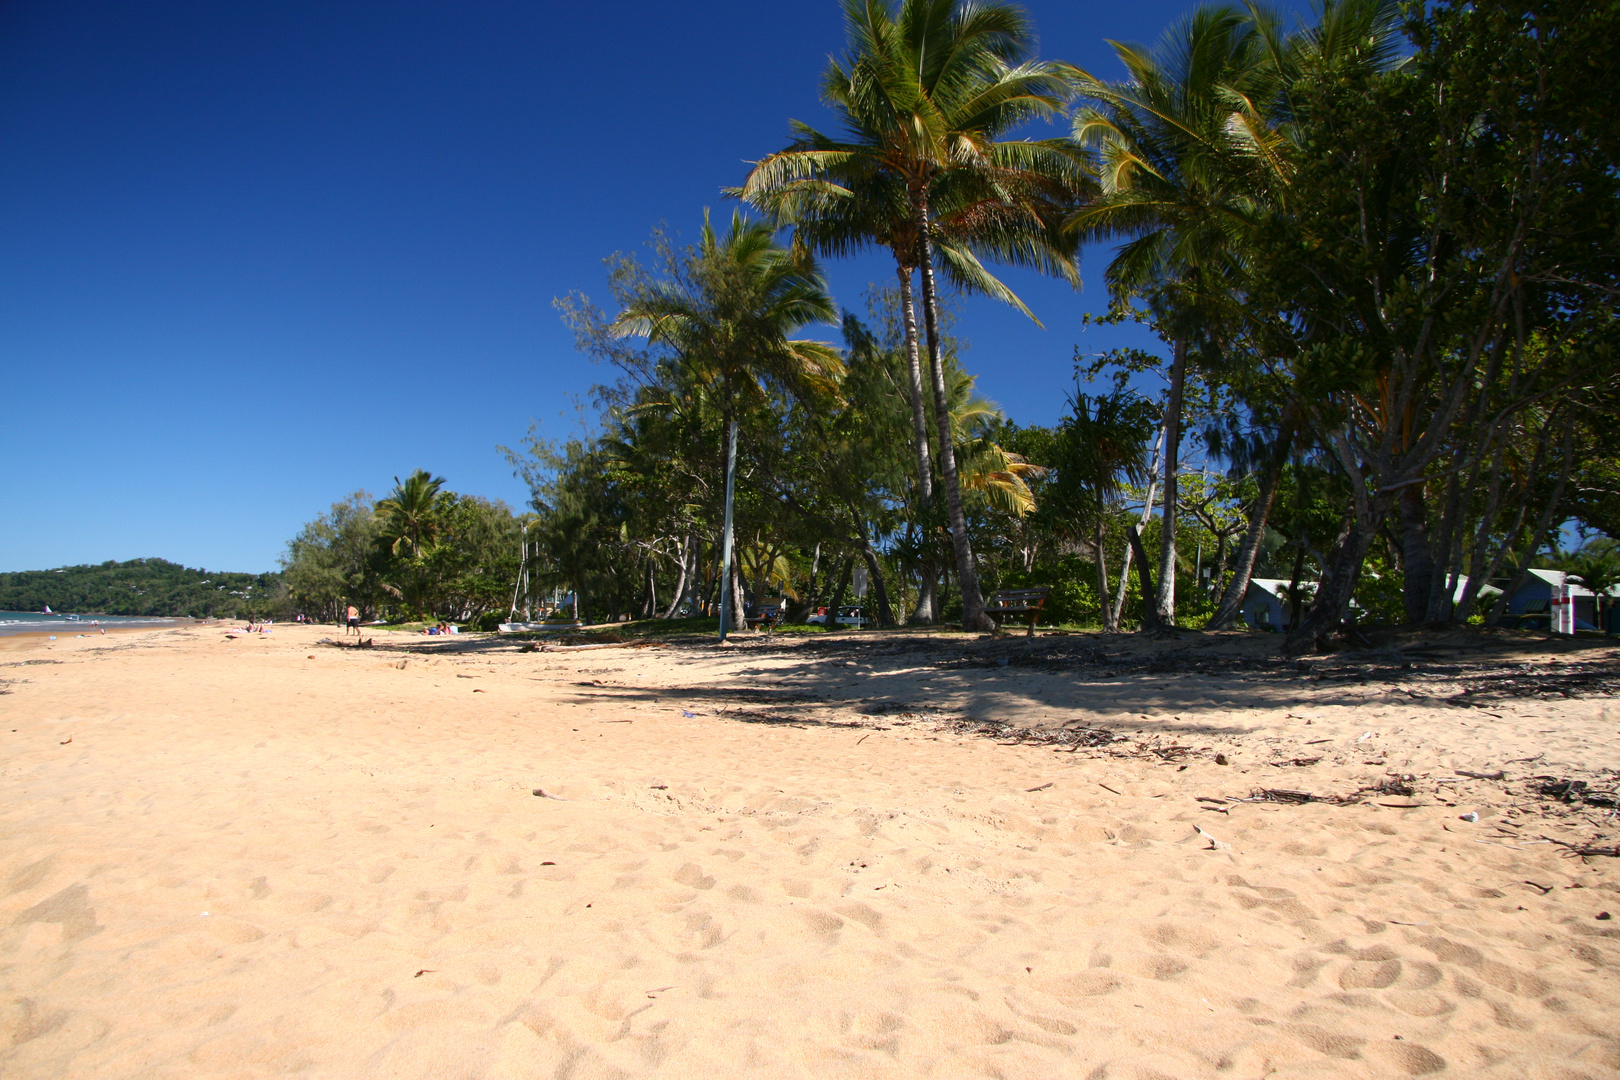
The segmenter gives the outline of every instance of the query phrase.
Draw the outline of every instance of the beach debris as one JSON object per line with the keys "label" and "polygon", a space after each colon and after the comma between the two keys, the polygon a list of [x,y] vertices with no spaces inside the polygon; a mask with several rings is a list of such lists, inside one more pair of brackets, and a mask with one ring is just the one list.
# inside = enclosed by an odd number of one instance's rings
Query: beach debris
{"label": "beach debris", "polygon": [[1217,754],[1214,760],[1217,765],[1225,766],[1230,764],[1228,757],[1223,753],[1217,753]]}
{"label": "beach debris", "polygon": [[1119,736],[1109,730],[1079,727],[1073,728],[1041,728],[1019,727],[1000,722],[982,722],[963,719],[946,721],[939,725],[938,730],[960,735],[975,735],[1001,740],[1006,744],[1048,745],[1058,749],[1073,751],[1081,748],[1106,746],[1119,741]]}
{"label": "beach debris", "polygon": [[870,732],[862,736],[858,739],[855,745],[858,746],[868,738],[869,738],[871,734]]}
{"label": "beach debris", "polygon": [[1033,793],[1048,789],[1053,787],[1055,782],[1049,782],[1033,788],[1026,789],[1026,793]]}
{"label": "beach debris", "polygon": [[1596,919],[1602,921],[1609,921],[1612,917],[1608,911],[1602,911],[1595,916]]}
{"label": "beach debris", "polygon": [[1531,841],[1531,843],[1551,843],[1564,848],[1572,854],[1579,856],[1596,856],[1620,858],[1620,843],[1608,846],[1596,844],[1585,844],[1567,841],[1543,835],[1540,841]]}
{"label": "beach debris", "polygon": [[1459,816],[1459,819],[1471,823],[1476,823],[1480,820],[1478,812],[1470,812]]}
{"label": "beach debris", "polygon": [[555,861],[546,860],[548,861],[542,861],[540,865],[545,866],[552,866],[556,865]]}
{"label": "beach debris", "polygon": [[536,788],[532,790],[532,796],[550,799],[558,801],[569,801],[560,796],[546,792],[543,788]]}
{"label": "beach debris", "polygon": [[683,709],[682,712],[683,717],[688,718],[696,718],[699,714],[695,712]]}
{"label": "beach debris", "polygon": [[66,745],[72,743],[74,737],[70,736],[67,740],[63,740],[58,744],[62,745]]}
{"label": "beach debris", "polygon": [[1542,885],[1533,881],[1526,879],[1522,883],[1533,887],[1541,891],[1544,896],[1552,891],[1554,887]]}
{"label": "beach debris", "polygon": [[1481,780],[1490,780],[1499,781],[1505,778],[1505,770],[1498,770],[1492,773],[1484,773],[1461,769],[1455,770],[1457,775]]}
{"label": "beach debris", "polygon": [[1620,804],[1620,794],[1613,790],[1595,790],[1590,788],[1587,781],[1555,778],[1550,776],[1539,776],[1534,778],[1543,782],[1534,790],[1544,797],[1560,800],[1568,804],[1581,803],[1605,807],[1615,807]]}
{"label": "beach debris", "polygon": [[1415,794],[1415,776],[1407,774],[1389,776],[1372,786],[1360,788],[1356,794],[1369,794],[1408,797]]}
{"label": "beach debris", "polygon": [[1270,762],[1266,763],[1275,767],[1308,767],[1316,764],[1322,760],[1321,755],[1316,757],[1300,758]]}
{"label": "beach debris", "polygon": [[1373,736],[1374,732],[1368,731],[1356,739],[1357,744],[1365,741]]}
{"label": "beach debris", "polygon": [[[1262,788],[1251,793],[1250,801],[1265,801],[1301,804],[1320,800],[1311,792],[1293,789],[1278,789]],[[1330,799],[1323,799],[1319,801],[1334,801]]]}
{"label": "beach debris", "polygon": [[1108,791],[1117,795],[1123,795],[1123,793],[1115,789],[1104,783],[1098,782],[1098,785]]}
{"label": "beach debris", "polygon": [[432,973],[436,973],[437,969],[419,969],[412,978],[418,978],[426,974]]}
{"label": "beach debris", "polygon": [[1195,825],[1195,829],[1197,834],[1210,842],[1210,846],[1207,850],[1230,850],[1232,845],[1228,842],[1222,841],[1207,832],[1200,827]]}

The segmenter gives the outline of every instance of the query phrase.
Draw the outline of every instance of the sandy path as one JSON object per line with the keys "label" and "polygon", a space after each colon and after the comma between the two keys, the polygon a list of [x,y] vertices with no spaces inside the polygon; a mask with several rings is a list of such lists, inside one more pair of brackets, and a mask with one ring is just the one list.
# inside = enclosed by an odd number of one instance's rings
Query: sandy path
{"label": "sandy path", "polygon": [[[1402,762],[1501,761],[1552,723],[1585,733],[1584,766],[1620,764],[1603,701],[1530,702],[1478,710],[1330,699],[1341,690],[1290,690],[1289,703],[1237,711],[1217,675],[1193,697],[1168,681],[1147,722],[1095,689],[1096,714],[1149,729],[1160,708],[1199,717],[1164,741],[1229,745],[1246,756],[1223,768],[1202,751],[1162,763],[1004,744],[941,732],[900,712],[858,720],[875,696],[914,701],[933,684],[942,710],[1072,714],[1076,703],[1013,681],[1026,673],[689,648],[520,655],[343,652],[313,646],[318,631],[225,642],[215,630],[75,641],[0,655],[0,1075],[42,1077],[1500,1077],[1620,1076],[1620,916],[1614,861],[1563,858],[1508,826],[1500,788],[1470,781],[1417,807],[1243,804],[1213,814],[1195,796],[1241,795],[1259,781],[1310,774],[1319,789]],[[1308,770],[1263,764],[1287,747],[1325,737],[1333,754]],[[1085,696],[1062,671],[1028,674]]]}

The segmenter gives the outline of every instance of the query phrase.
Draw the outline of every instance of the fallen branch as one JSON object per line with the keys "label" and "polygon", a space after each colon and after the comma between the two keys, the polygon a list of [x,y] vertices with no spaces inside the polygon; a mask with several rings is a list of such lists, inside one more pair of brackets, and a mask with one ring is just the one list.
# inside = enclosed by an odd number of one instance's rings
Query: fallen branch
{"label": "fallen branch", "polygon": [[1542,840],[1563,847],[1571,853],[1580,856],[1600,856],[1620,858],[1620,844],[1608,846],[1574,843],[1542,835]]}

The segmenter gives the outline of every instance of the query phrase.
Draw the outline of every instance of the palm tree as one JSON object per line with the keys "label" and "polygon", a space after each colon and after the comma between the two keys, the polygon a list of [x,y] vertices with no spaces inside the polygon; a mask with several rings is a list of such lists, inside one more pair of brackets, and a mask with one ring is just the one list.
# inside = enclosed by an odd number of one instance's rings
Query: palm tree
{"label": "palm tree", "polygon": [[837,314],[820,269],[806,250],[788,250],[775,241],[771,227],[734,213],[728,233],[720,239],[706,216],[701,236],[684,279],[654,282],[645,295],[627,305],[613,322],[612,331],[619,336],[641,336],[671,349],[689,377],[716,390],[725,437],[726,487],[721,566],[721,641],[726,638],[728,617],[741,626],[744,614],[741,595],[733,586],[733,510],[739,413],[768,404],[773,389],[807,399],[834,394],[844,368],[836,348],[823,342],[789,339],[787,335],[810,323],[834,323]]}
{"label": "palm tree", "polygon": [[1058,211],[1086,189],[1082,161],[1059,140],[1003,140],[999,136],[1028,119],[1056,114],[1068,96],[1073,68],[1029,59],[1034,37],[1023,13],[1008,4],[931,0],[845,0],[848,55],[830,64],[823,79],[823,98],[841,117],[847,132],[838,139],[797,123],[795,144],[758,162],[738,194],[793,226],[802,243],[824,252],[842,253],[870,243],[888,248],[895,258],[902,291],[920,488],[927,492],[929,469],[924,396],[911,282],[914,270],[920,276],[941,484],[944,488],[968,629],[991,629],[995,624],[985,615],[962,505],[961,486],[949,429],[948,392],[941,363],[936,258],[951,280],[1029,310],[983,267],[978,255],[1033,266],[1076,280],[1073,245],[1055,227]]}
{"label": "palm tree", "polygon": [[402,483],[396,475],[394,489],[389,496],[376,504],[376,512],[383,522],[383,538],[391,541],[391,551],[397,555],[408,544],[413,559],[422,556],[424,541],[430,546],[439,529],[440,493],[445,481],[443,477],[433,477],[428,471],[417,469]]}
{"label": "palm tree", "polygon": [[1061,459],[1058,465],[1060,484],[1090,500],[1099,602],[1106,634],[1118,630],[1116,614],[1108,599],[1110,590],[1104,541],[1108,505],[1120,497],[1124,483],[1141,484],[1147,479],[1146,441],[1139,403],[1118,392],[1093,398],[1077,393],[1071,400],[1071,413],[1062,423]]}
{"label": "palm tree", "polygon": [[1266,111],[1277,101],[1278,67],[1269,36],[1259,29],[1271,20],[1222,5],[1202,7],[1171,30],[1155,51],[1113,42],[1130,78],[1114,83],[1083,73],[1080,92],[1094,103],[1076,111],[1074,140],[1098,151],[1103,195],[1073,215],[1069,225],[1088,240],[1125,240],[1105,275],[1115,299],[1146,298],[1172,338],[1172,360],[1164,419],[1165,449],[1162,536],[1156,605],[1161,621],[1174,624],[1176,516],[1182,404],[1190,338],[1199,333],[1198,320],[1215,309],[1231,310],[1242,268],[1244,236],[1250,235],[1280,177],[1279,138]]}
{"label": "palm tree", "polygon": [[1594,594],[1594,619],[1599,630],[1607,635],[1607,623],[1604,617],[1611,589],[1620,584],[1620,561],[1611,550],[1587,550],[1564,562],[1567,578],[1576,581]]}

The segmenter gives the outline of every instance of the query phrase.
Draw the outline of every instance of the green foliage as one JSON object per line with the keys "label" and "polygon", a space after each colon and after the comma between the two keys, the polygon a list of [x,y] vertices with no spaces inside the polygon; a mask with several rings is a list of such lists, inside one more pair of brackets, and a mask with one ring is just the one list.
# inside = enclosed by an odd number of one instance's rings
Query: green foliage
{"label": "green foliage", "polygon": [[299,612],[337,623],[351,603],[366,617],[487,622],[486,615],[505,611],[519,563],[520,524],[506,504],[443,490],[444,481],[419,470],[395,488],[389,498],[374,504],[365,491],[353,494],[304,527],[290,542],[281,563],[290,605]]}
{"label": "green foliage", "polygon": [[215,572],[189,568],[159,559],[139,559],[121,563],[110,561],[97,565],[84,565],[52,570],[0,573],[0,610],[40,612],[46,605],[62,613],[209,618],[233,618],[241,616],[276,617],[282,614],[283,587],[280,575]]}

